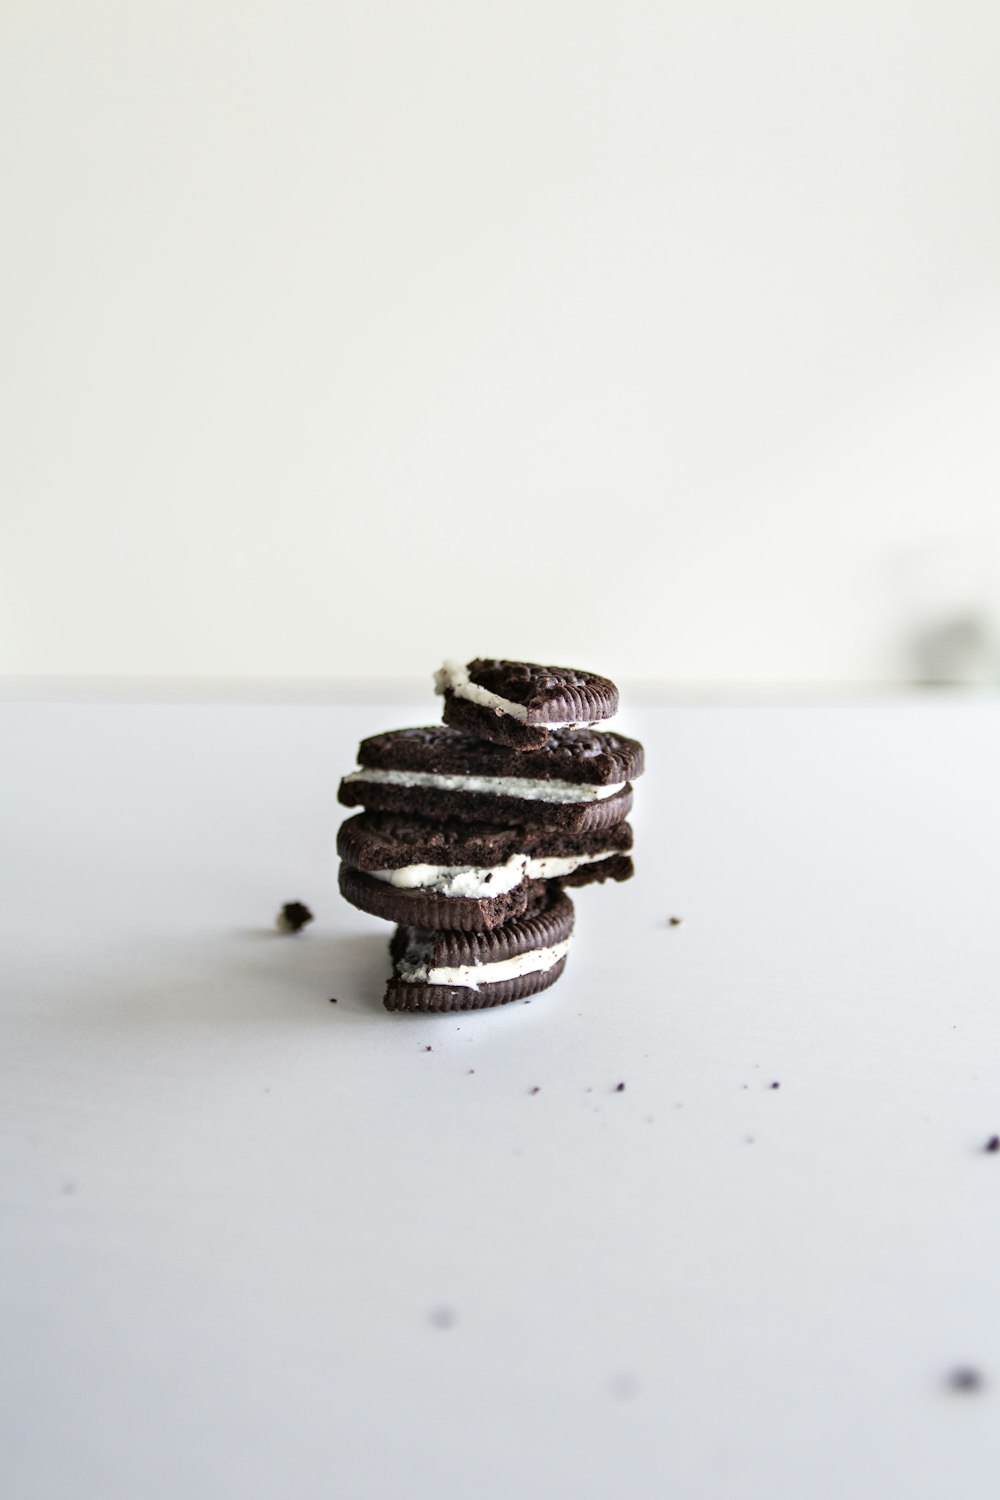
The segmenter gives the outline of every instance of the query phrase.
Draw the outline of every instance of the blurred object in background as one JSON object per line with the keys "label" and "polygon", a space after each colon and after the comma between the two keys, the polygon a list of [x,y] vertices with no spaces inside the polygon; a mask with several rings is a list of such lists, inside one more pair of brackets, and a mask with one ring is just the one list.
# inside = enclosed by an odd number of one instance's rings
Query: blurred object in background
{"label": "blurred object in background", "polygon": [[0,677],[59,695],[111,682],[171,694],[175,683],[269,685],[294,697],[335,683],[383,702],[391,683],[418,697],[443,654],[587,664],[647,696],[873,692],[933,681],[996,682],[997,588],[980,577],[982,535],[999,547],[1000,406],[1000,7],[977,0],[842,0],[836,5],[748,5],[745,0],[511,0],[508,4],[142,0],[142,4],[17,0],[0,8],[0,139],[5,145],[0,231]]}
{"label": "blurred object in background", "polygon": [[978,686],[995,685],[998,679],[996,631],[987,615],[970,613],[942,620],[915,635],[914,652],[917,682],[929,686]]}
{"label": "blurred object in background", "polygon": [[900,557],[899,570],[904,612],[904,647],[910,681],[923,686],[994,688],[1000,686],[1000,548],[993,536],[941,540],[910,549]]}

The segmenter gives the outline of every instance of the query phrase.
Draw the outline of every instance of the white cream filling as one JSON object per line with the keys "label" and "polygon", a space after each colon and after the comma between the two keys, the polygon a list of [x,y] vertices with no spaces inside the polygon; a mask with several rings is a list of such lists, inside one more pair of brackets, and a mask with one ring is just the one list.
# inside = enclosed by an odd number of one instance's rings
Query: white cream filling
{"label": "white cream filling", "polygon": [[478,990],[480,984],[491,984],[533,973],[548,971],[566,955],[570,944],[568,939],[551,946],[525,952],[492,963],[435,968],[427,967],[430,944],[416,945],[397,963],[397,976],[405,982],[438,985],[452,985]]}
{"label": "white cream filling", "polygon": [[603,785],[513,777],[462,775],[446,775],[428,772],[363,768],[344,777],[347,782],[361,781],[412,788],[424,787],[452,791],[478,792],[516,797],[523,800],[563,803],[574,803],[604,800],[615,795],[625,787],[626,782]]}
{"label": "white cream filling", "polygon": [[446,866],[418,864],[392,869],[367,871],[370,876],[400,889],[418,889],[432,891],[447,897],[462,897],[481,899],[506,893],[518,886],[523,879],[551,879],[569,874],[582,866],[610,858],[623,851],[612,850],[568,856],[552,856],[533,859],[522,853],[513,854],[503,865],[492,867]]}
{"label": "white cream filling", "polygon": [[525,875],[526,855],[515,854],[502,865],[494,867],[442,866],[419,864],[393,869],[368,871],[372,877],[403,889],[419,889],[433,891],[448,897],[471,897],[477,899],[509,892],[520,884]]}
{"label": "white cream filling", "polygon": [[[443,696],[450,689],[455,695],[480,706],[491,709],[499,716],[506,715],[523,725],[528,724],[529,712],[527,707],[505,698],[471,681],[467,668],[462,664],[448,660],[434,673],[435,693]],[[599,721],[545,721],[539,721],[539,726],[547,730],[589,728]]]}

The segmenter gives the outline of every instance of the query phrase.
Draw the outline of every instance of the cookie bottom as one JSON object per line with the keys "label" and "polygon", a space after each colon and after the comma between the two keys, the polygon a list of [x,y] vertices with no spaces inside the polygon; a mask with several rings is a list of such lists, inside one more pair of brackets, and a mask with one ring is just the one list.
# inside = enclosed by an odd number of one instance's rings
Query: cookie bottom
{"label": "cookie bottom", "polygon": [[460,986],[413,983],[393,977],[387,983],[384,1004],[388,1011],[443,1013],[484,1009],[506,1004],[538,993],[554,984],[565,969],[566,960],[564,956],[547,971],[528,974],[494,984],[482,984],[476,989]]}

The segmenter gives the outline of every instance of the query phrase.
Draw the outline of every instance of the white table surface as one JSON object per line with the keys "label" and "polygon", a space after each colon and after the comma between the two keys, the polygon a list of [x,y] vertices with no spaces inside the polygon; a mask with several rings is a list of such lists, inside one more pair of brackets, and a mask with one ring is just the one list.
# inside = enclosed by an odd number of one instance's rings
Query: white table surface
{"label": "white table surface", "polygon": [[[434,707],[8,705],[1,710],[2,887],[0,1491],[11,1500],[312,1500],[505,1500],[519,1495],[647,1500],[995,1499],[1000,1483],[1000,1158],[981,1149],[1000,1124],[1000,707],[986,702],[923,701],[858,707],[644,709],[620,720],[646,740],[650,767],[637,796],[637,879],[577,893],[578,933],[563,982],[533,1002],[467,1017],[398,1017],[381,1009],[387,927],[345,906],[335,891],[336,786],[361,734],[434,716]],[[318,920],[297,939],[273,932],[273,912],[292,897],[307,901]],[[953,1393],[947,1372],[968,1363],[986,1375],[982,1391]]]}

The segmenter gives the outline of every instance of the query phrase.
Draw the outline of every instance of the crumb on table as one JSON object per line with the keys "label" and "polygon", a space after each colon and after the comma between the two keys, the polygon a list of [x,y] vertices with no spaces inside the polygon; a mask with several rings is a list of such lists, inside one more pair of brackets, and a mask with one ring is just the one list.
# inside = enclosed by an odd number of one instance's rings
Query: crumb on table
{"label": "crumb on table", "polygon": [[276,925],[280,931],[294,934],[299,932],[310,922],[314,920],[313,912],[301,901],[293,901],[284,904],[277,918]]}

